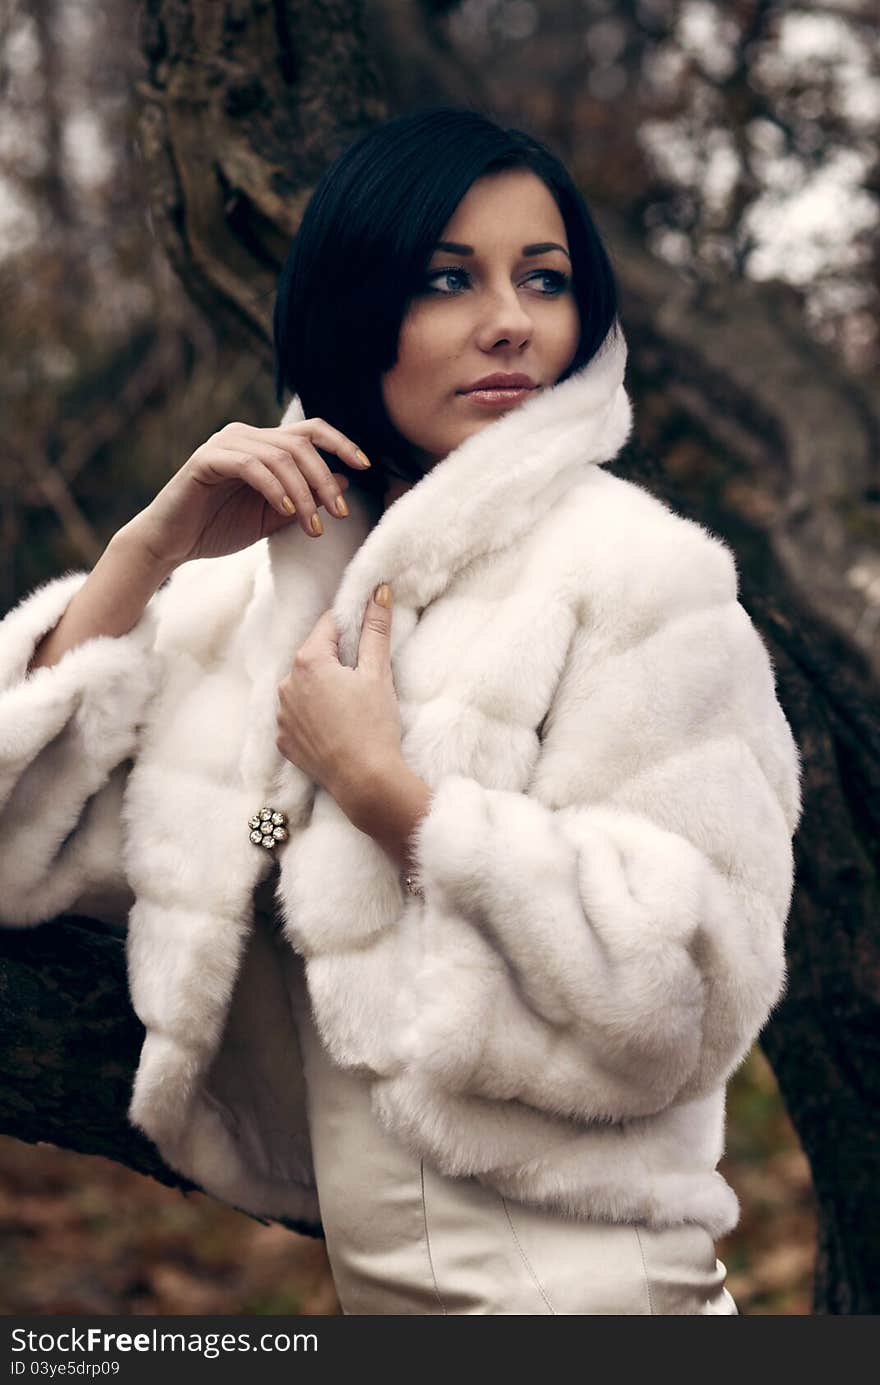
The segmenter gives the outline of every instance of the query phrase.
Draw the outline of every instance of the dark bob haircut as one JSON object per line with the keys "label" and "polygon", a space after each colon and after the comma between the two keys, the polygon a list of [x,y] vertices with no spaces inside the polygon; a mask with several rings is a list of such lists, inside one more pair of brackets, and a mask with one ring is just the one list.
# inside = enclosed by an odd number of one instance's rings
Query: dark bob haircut
{"label": "dark bob haircut", "polygon": [[536,138],[519,130],[502,128],[485,114],[468,107],[441,105],[418,110],[379,124],[343,152],[321,177],[310,199],[280,275],[274,315],[277,403],[283,403],[285,389],[299,395],[306,417],[321,417],[343,432],[367,453],[374,466],[365,473],[322,451],[329,466],[366,491],[381,498],[391,475],[415,482],[424,474],[388,417],[381,396],[380,377],[395,364],[400,328],[412,294],[420,287],[437,242],[463,196],[478,177],[504,169],[527,168],[540,177],[556,200],[566,228],[572,264],[572,285],[582,324],[579,346],[566,377],[586,365],[601,346],[617,315],[617,290],[610,261],[583,198],[560,160]]}

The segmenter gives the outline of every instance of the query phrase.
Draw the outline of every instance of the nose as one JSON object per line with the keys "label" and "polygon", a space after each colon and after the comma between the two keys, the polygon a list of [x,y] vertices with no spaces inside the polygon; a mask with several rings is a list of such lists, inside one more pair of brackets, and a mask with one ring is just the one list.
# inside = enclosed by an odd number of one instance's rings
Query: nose
{"label": "nose", "polygon": [[518,348],[526,344],[531,338],[533,327],[532,320],[514,285],[510,284],[486,294],[481,310],[481,319],[478,334],[478,343],[483,350],[490,350],[502,342]]}

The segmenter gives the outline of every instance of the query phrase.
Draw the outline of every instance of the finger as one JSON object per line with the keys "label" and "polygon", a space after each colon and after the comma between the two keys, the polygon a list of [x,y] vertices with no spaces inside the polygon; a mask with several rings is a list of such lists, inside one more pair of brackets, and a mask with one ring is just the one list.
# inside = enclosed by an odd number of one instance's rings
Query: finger
{"label": "finger", "polygon": [[[387,668],[390,660],[390,639],[392,619],[391,594],[391,587],[389,583],[383,583],[372,592],[365,609],[358,649],[357,667],[377,674]],[[387,595],[388,605],[380,604],[376,598],[378,589],[380,593],[383,589]]]}
{"label": "finger", "polygon": [[297,435],[291,438],[290,449],[295,465],[304,476],[311,489],[321,497],[329,514],[339,517],[345,517],[348,513],[348,508],[342,496],[342,488],[310,440],[305,437]]}
{"label": "finger", "polygon": [[260,494],[272,508],[287,520],[291,520],[292,516],[284,502],[285,488],[271,470],[256,456],[227,449],[217,449],[212,454],[210,463],[207,469],[220,478],[237,480],[246,484]]}
{"label": "finger", "polygon": [[319,618],[298,651],[301,655],[327,654],[338,658],[338,648],[339,632],[332,609],[328,609]]}
{"label": "finger", "polygon": [[[267,466],[279,479],[293,504],[301,526],[308,533],[318,535],[323,531],[319,521],[315,529],[315,519],[319,505],[323,502],[330,513],[343,518],[348,511],[342,493],[340,479],[332,474],[306,439],[299,439],[296,455],[256,437],[246,440],[245,446]],[[341,478],[347,486],[347,478]],[[343,510],[338,509],[341,500]]]}
{"label": "finger", "polygon": [[347,464],[359,469],[368,469],[370,462],[358,445],[339,430],[320,418],[311,418],[282,426],[254,430],[266,436],[267,440],[286,447],[292,437],[303,437],[325,450],[333,453]]}
{"label": "finger", "polygon": [[[256,436],[246,439],[239,439],[236,445],[244,451],[252,451],[272,467],[279,470],[279,480],[295,472],[302,474],[315,494],[321,497],[319,501],[332,511],[333,502],[342,491],[348,489],[351,483],[350,478],[343,473],[332,471],[322,459],[319,452],[309,444],[307,439],[298,440],[308,449],[304,451],[294,445],[283,446]],[[304,468],[301,464],[303,458],[308,460],[309,466]]]}

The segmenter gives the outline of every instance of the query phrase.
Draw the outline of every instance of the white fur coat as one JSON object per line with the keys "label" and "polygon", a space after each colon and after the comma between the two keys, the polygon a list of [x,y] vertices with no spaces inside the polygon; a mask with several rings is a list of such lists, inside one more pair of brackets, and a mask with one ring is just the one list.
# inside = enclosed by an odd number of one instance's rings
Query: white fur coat
{"label": "white fur coat", "polygon": [[[615,457],[632,429],[623,335],[614,331],[586,369],[497,419],[459,446],[375,522],[363,497],[349,490],[350,516],[311,540],[295,525],[233,557],[180,567],[127,636],[93,638],[25,678],[35,643],[56,622],[86,574],[73,572],[36,590],[0,624],[0,919],[17,927],[76,910],[125,919],[132,1002],[147,1031],[129,1113],[171,1164],[216,1195],[258,1214],[319,1222],[296,1035],[281,978],[293,949],[303,961],[315,1020],[334,1060],[369,1077],[376,1114],[397,1137],[447,1175],[473,1175],[510,1197],[564,1208],[571,1216],[667,1224],[695,1218],[721,1236],[737,1222],[737,1198],[715,1169],[723,1148],[725,1084],[763,1025],[784,984],[784,928],[793,889],[792,839],[801,813],[799,752],[777,699],[770,655],[739,601],[735,561],[724,541],[600,465]],[[433,791],[415,838],[423,900],[405,893],[391,858],[275,747],[277,687],[320,613],[333,606],[342,663],[353,667],[366,600],[380,579],[393,583],[392,668],[403,722],[402,755]],[[254,892],[270,881],[271,855],[249,840],[248,818],[265,803],[288,814],[291,838],[278,850],[279,935],[255,926]]]}

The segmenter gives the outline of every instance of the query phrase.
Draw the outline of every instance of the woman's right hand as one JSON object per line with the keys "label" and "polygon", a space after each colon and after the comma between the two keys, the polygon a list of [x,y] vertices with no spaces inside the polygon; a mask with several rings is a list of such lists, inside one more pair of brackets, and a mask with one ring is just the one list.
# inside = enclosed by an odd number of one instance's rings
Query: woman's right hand
{"label": "woman's right hand", "polygon": [[330,471],[315,445],[340,457],[348,465],[365,469],[370,464],[352,440],[320,418],[311,418],[281,427],[262,428],[232,421],[202,444],[148,505],[130,523],[151,556],[161,565],[172,568],[192,559],[217,557],[236,552],[297,521],[308,535],[318,537],[323,531],[317,511],[322,504],[333,517],[343,517],[349,512],[341,492],[350,485],[347,477]]}

